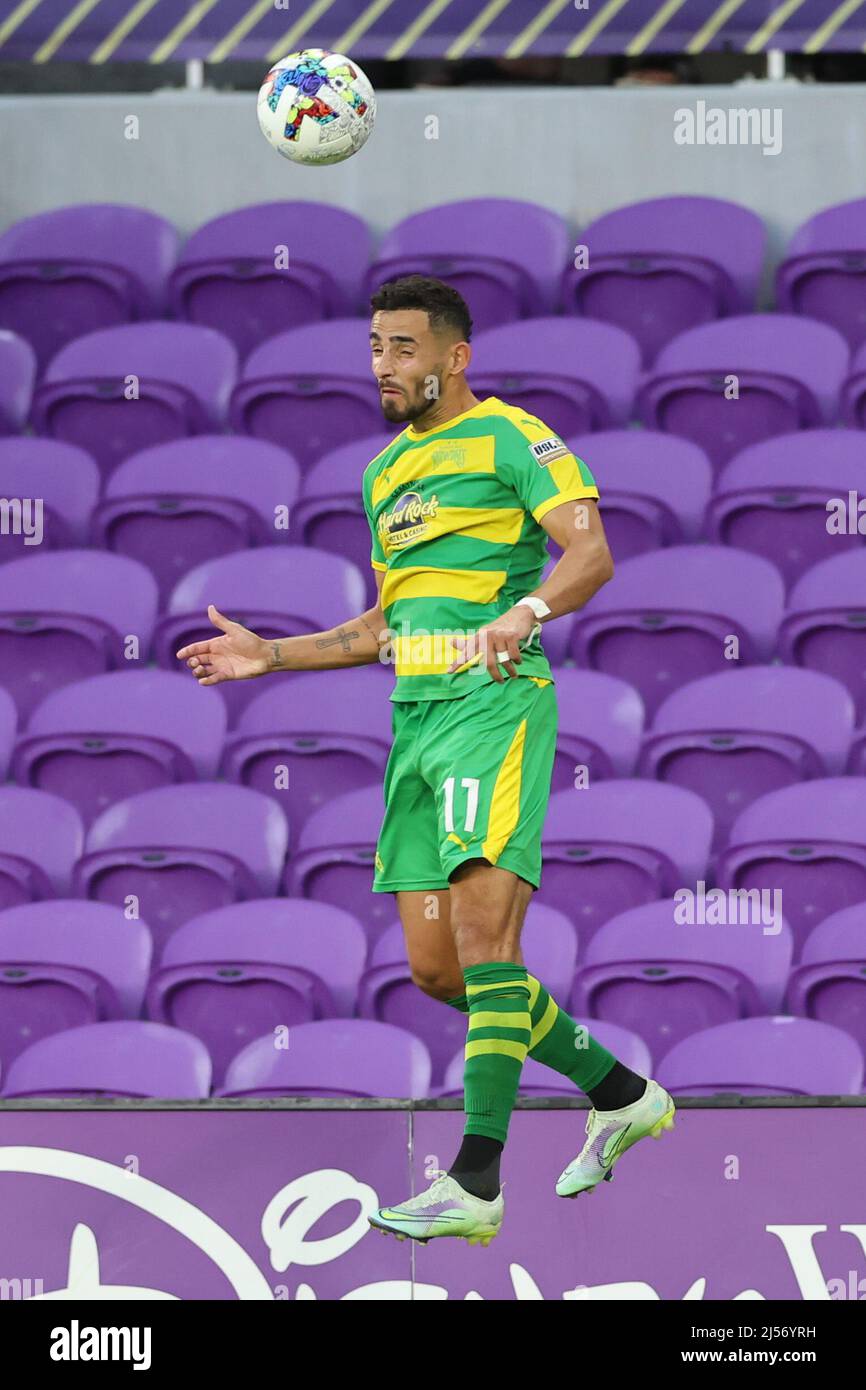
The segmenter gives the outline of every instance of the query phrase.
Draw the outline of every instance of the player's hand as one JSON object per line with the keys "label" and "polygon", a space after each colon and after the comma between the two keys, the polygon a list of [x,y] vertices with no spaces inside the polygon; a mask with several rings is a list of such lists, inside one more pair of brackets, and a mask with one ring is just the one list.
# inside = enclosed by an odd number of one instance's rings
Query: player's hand
{"label": "player's hand", "polygon": [[230,680],[242,680],[265,674],[270,666],[269,644],[252,631],[224,616],[212,605],[208,605],[208,618],[224,634],[183,647],[175,654],[179,660],[185,660],[201,685],[210,685]]}
{"label": "player's hand", "polygon": [[505,678],[501,672],[500,667],[512,678],[519,674],[515,667],[522,661],[519,643],[529,637],[537,621],[531,609],[525,605],[518,605],[467,637],[455,639],[455,647],[463,652],[448,668],[449,674],[480,656],[495,682],[504,683]]}

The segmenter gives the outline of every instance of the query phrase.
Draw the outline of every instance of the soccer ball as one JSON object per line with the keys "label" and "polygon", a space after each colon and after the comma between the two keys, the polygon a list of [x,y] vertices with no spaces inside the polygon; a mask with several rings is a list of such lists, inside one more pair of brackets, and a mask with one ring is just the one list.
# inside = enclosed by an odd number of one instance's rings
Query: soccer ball
{"label": "soccer ball", "polygon": [[345,56],[320,49],[309,49],[290,54],[270,69],[259,91],[257,109],[259,125],[271,145],[283,156],[297,163],[313,165],[337,163],[356,153],[368,139],[375,120],[376,100],[371,83],[358,65]]}

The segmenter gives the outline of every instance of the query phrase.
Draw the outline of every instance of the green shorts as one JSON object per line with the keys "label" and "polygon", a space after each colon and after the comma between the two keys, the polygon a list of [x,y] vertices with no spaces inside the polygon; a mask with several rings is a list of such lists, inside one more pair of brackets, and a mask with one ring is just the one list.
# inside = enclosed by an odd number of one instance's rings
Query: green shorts
{"label": "green shorts", "polygon": [[461,698],[393,704],[393,744],[386,770],[384,788],[386,810],[377,846],[373,892],[446,889],[450,877],[462,863],[480,858],[511,871],[538,888],[541,870],[541,835],[549,797],[557,729],[557,707],[553,681],[531,677],[511,677],[502,685],[489,681]]}

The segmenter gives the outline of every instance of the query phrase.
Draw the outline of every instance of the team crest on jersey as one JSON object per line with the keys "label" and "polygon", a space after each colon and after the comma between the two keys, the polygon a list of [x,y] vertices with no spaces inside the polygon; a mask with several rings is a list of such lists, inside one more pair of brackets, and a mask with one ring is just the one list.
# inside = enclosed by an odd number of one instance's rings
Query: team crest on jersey
{"label": "team crest on jersey", "polygon": [[419,539],[427,529],[430,520],[438,514],[439,500],[435,494],[427,501],[423,501],[418,492],[411,491],[401,494],[392,510],[381,513],[378,522],[378,532],[384,548],[392,550],[401,549]]}
{"label": "team crest on jersey", "polygon": [[529,445],[530,450],[539,465],[545,466],[554,460],[563,457],[568,454],[569,450],[562,440],[557,437],[553,436],[543,440]]}
{"label": "team crest on jersey", "polygon": [[466,448],[456,444],[444,444],[433,449],[430,456],[431,463],[437,467],[444,467],[450,465],[459,468],[464,465],[466,458]]}

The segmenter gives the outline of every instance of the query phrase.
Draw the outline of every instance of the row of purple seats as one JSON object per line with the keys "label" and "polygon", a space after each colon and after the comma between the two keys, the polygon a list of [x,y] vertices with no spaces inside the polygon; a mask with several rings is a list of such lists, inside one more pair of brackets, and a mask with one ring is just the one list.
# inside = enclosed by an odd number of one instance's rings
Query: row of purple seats
{"label": "row of purple seats", "polygon": [[[703,540],[737,547],[768,558],[781,573],[789,590],[808,568],[845,550],[862,548],[866,535],[866,521],[849,515],[849,496],[863,489],[866,437],[860,431],[831,428],[789,432],[745,447],[715,474],[706,454],[696,443],[654,430],[618,430],[574,437],[568,441],[573,452],[587,462],[599,484],[605,530],[616,563],[667,545]],[[828,522],[828,504],[833,498],[837,515],[832,525]]]}
{"label": "row of purple seats", "polygon": [[[36,1039],[86,1023],[141,1016],[185,1030],[206,1043],[218,1081],[245,1041],[322,1018],[358,1016],[392,1024],[420,1037],[429,1051],[437,1085],[465,1034],[465,1018],[420,992],[412,981],[400,922],[386,929],[370,950],[362,924],[344,909],[315,901],[277,898],[233,904],[193,918],[172,933],[152,970],[153,937],[142,919],[128,920],[120,908],[75,899],[26,904],[0,913],[0,1056],[5,1066]],[[668,898],[627,910],[602,925],[581,954],[574,924],[559,911],[533,901],[528,911],[522,943],[528,967],[575,1016],[629,1030],[657,1057],[704,1027],[783,1010],[839,1026],[866,1048],[866,902],[833,913],[810,932],[800,965],[792,969],[793,937],[784,919],[683,925],[677,920],[678,902]]]}
{"label": "row of purple seats", "polygon": [[[273,1034],[252,1040],[231,1060],[223,1084],[213,1088],[215,1097],[271,1099],[305,1096],[323,1098],[422,1098],[462,1094],[463,1047],[447,1069],[444,1088],[431,1088],[432,1061],[421,1039],[392,1025],[369,1020],[343,1019],[299,1024],[291,1029],[291,1046],[280,1046]],[[674,1046],[653,1069],[657,1080],[675,1095],[859,1095],[863,1092],[864,1058],[859,1044],[840,1028],[813,1020],[770,1015],[722,1024],[692,1035]],[[212,1063],[204,1043],[190,1033],[153,1022],[116,1021],[84,1025],[38,1040],[13,1060],[3,1078],[2,1098],[71,1098],[96,1095],[105,1098],[207,1099],[213,1089]],[[521,1095],[576,1095],[576,1088],[530,1058],[523,1066]],[[643,1074],[650,1072],[645,1050],[623,1030],[593,1023],[592,1030],[602,1043]]]}
{"label": "row of purple seats", "polygon": [[[832,914],[810,931],[799,966],[792,967],[793,934],[783,919],[776,934],[763,934],[761,923],[682,926],[675,918],[676,901],[657,900],[622,912],[600,926],[585,948],[565,914],[534,901],[527,916],[523,945],[528,967],[576,1018],[588,1020],[593,1033],[600,1025],[620,1028],[639,1037],[653,1058],[661,1057],[680,1041],[709,1026],[787,1010],[842,1028],[866,1051],[866,904],[860,903]],[[418,1034],[429,1049],[437,1082],[464,1035],[452,1012],[443,1017],[441,1005],[419,993],[409,974],[402,928],[397,922],[374,943],[360,989],[358,1012]]]}
{"label": "row of purple seats", "polygon": [[[638,345],[624,329],[592,319],[533,318],[478,333],[467,380],[481,398],[494,394],[544,419],[564,437],[622,427],[632,421],[700,444],[716,469],[747,446],[779,434],[841,423],[860,430],[866,419],[866,345],[851,358],[847,343],[836,330],[816,320],[785,314],[759,313],[718,320],[684,331],[665,346],[652,368],[641,375]],[[183,323],[148,321],[100,330],[73,340],[55,356],[33,392],[1,370],[0,432],[17,433],[24,429],[85,448],[106,475],[133,452],[172,439],[228,430],[288,447],[310,465],[328,451],[383,429],[379,397],[371,367],[366,319],[337,319],[283,331],[259,344],[239,370],[234,344],[216,330]],[[0,360],[20,357],[19,339],[0,340]]]}
{"label": "row of purple seats", "polygon": [[[329,629],[367,606],[364,572],[348,560],[312,547],[281,545],[236,551],[195,566],[178,581],[162,611],[155,578],[140,561],[89,548],[33,553],[0,566],[0,670],[3,684],[24,717],[51,691],[87,676],[154,660],[163,669],[178,670],[175,653],[182,645],[216,635],[206,616],[209,604],[268,639]],[[852,693],[859,720],[866,718],[866,649],[862,602],[866,588],[866,548],[841,546],[839,552],[804,571],[786,599],[784,578],[770,560],[736,547],[697,543],[644,552],[617,565],[616,582],[600,590],[580,612],[559,619],[545,634],[545,647],[555,666],[572,659],[578,667],[620,677],[638,690],[651,717],[667,695],[690,680],[730,669],[732,660],[750,666],[774,661],[820,670],[835,677]],[[225,700],[233,725],[260,688],[254,681],[216,686],[216,698]]]}
{"label": "row of purple seats", "polygon": [[[169,316],[221,330],[245,356],[278,321],[300,324],[363,311],[372,290],[385,279],[417,271],[446,278],[464,293],[479,329],[557,309],[599,317],[622,318],[644,332],[647,352],[681,326],[754,306],[766,242],[765,229],[756,214],[718,198],[659,199],[606,215],[585,230],[592,261],[579,272],[566,221],[546,208],[514,199],[475,199],[433,207],[402,220],[385,237],[375,262],[370,232],[360,218],[339,208],[319,203],[278,202],[238,208],[199,227],[181,248],[178,230],[164,219],[137,207],[108,204],[69,206],[21,220],[0,235],[0,324],[30,338],[41,363],[80,333],[141,318]],[[628,315],[623,279],[640,298],[639,312]]]}
{"label": "row of purple seats", "polygon": [[[0,237],[0,324],[30,338],[41,363],[73,336],[131,320],[165,315],[220,329],[244,355],[265,337],[275,320],[303,323],[363,311],[371,291],[384,280],[412,271],[444,277],[464,293],[479,329],[556,310],[606,320],[625,328],[637,338],[647,363],[676,333],[699,323],[754,309],[766,250],[766,229],[756,213],[725,199],[678,196],[633,203],[605,214],[581,229],[576,246],[564,219],[537,204],[513,199],[475,199],[434,206],[405,218],[387,233],[374,261],[371,234],[360,218],[338,207],[310,202],[278,202],[238,208],[198,227],[181,248],[178,230],[162,217],[133,206],[102,204],[71,206],[32,216],[12,225]],[[776,306],[832,323],[855,348],[863,342],[866,247],[866,198],[824,209],[797,230],[776,273]]]}
{"label": "row of purple seats", "polygon": [[160,599],[166,602],[179,579],[200,563],[245,548],[286,543],[306,545],[352,560],[369,580],[367,593],[372,605],[376,590],[369,564],[370,535],[361,497],[361,479],[365,465],[389,443],[394,435],[381,433],[329,453],[304,476],[293,454],[276,444],[243,436],[209,434],[174,440],[133,453],[104,481],[92,456],[78,446],[35,436],[0,437],[0,496],[11,499],[41,499],[41,532],[35,537],[31,511],[7,534],[0,530],[0,564],[43,551],[93,545],[140,561],[157,579]]}
{"label": "row of purple seats", "polygon": [[[710,1097],[724,1095],[756,1096],[861,1095],[864,1091],[864,1051],[849,1033],[835,1025],[782,1014],[760,1016],[723,1023],[692,1033],[661,1054],[652,1075],[674,1096]],[[539,1095],[574,1094],[563,1078],[535,1063],[520,1092]],[[439,1097],[462,1095],[463,1054],[452,1059]],[[608,1026],[589,1019],[587,1027],[612,1052],[615,1044],[606,1041],[600,1031]],[[649,1072],[626,1062],[645,1076]]]}
{"label": "row of purple seats", "polygon": [[[179,670],[175,652],[186,643],[217,634],[206,618],[208,604],[212,602],[224,613],[269,638],[329,629],[366,608],[367,594],[363,572],[344,558],[310,547],[268,546],[234,552],[190,569],[174,587],[165,611],[160,611],[157,581],[143,564],[127,557],[85,548],[31,554],[0,566],[0,670],[3,684],[23,714],[53,689],[106,669],[130,669],[153,658],[163,669]],[[234,715],[259,689],[252,681],[224,687],[221,695]]]}
{"label": "row of purple seats", "polygon": [[[255,689],[233,732],[228,732],[226,707],[216,691],[201,690],[189,675],[151,670],[106,673],[61,687],[38,704],[19,735],[13,699],[0,686],[0,776],[68,800],[88,825],[117,800],[160,786],[221,777],[274,798],[288,818],[292,845],[309,817],[330,799],[382,779],[391,743],[391,673],[379,665],[348,672],[318,672],[281,676]],[[699,792],[713,812],[716,848],[724,841],[736,816],[761,794],[811,778],[866,773],[866,731],[856,729],[853,698],[841,683],[821,672],[771,665],[742,667],[690,681],[665,699],[647,727],[639,693],[622,680],[599,672],[560,668],[556,672],[559,721],[552,790],[637,774]]]}
{"label": "row of purple seats", "polygon": [[776,567],[760,555],[736,548],[697,544],[677,546],[641,554],[617,566],[616,582],[600,590],[581,611],[564,620],[566,650],[580,668],[598,669],[626,680],[640,692],[649,714],[654,715],[664,697],[687,680],[725,670],[732,658],[751,666],[775,659],[831,674],[851,691],[859,720],[866,718],[866,646],[862,643],[863,596],[866,591],[866,549],[841,547],[838,555],[818,562],[799,577],[786,600],[784,581]]}
{"label": "row of purple seats", "polygon": [[[370,537],[358,481],[366,464],[386,447],[392,435],[380,433],[330,451],[302,476],[296,458],[277,445],[243,436],[205,435],[169,442],[137,452],[118,465],[102,487],[97,463],[77,446],[33,436],[0,439],[0,496],[42,499],[41,549],[89,544],[140,560],[156,576],[162,601],[185,571],[207,560],[242,548],[283,542],[310,545],[348,558],[369,576],[367,594],[372,604],[375,587],[369,568]],[[862,485],[864,434],[853,430],[819,429],[789,433],[746,447],[715,478],[707,455],[693,442],[653,430],[613,430],[570,438],[570,448],[588,463],[600,487],[602,512],[609,543],[617,563],[662,546],[704,539],[752,551],[774,562],[789,586],[813,563],[864,545],[866,526],[850,525],[848,496]],[[0,564],[38,549],[21,524],[17,534],[0,535]],[[829,527],[827,504],[836,498],[840,521]]]}
{"label": "row of purple seats", "polygon": [[[113,803],[87,830],[73,806],[50,792],[8,785],[0,790],[0,909],[53,896],[71,896],[133,906],[151,928],[158,953],[176,927],[204,911],[247,899],[284,894],[332,903],[356,914],[374,942],[390,924],[390,895],[370,893],[371,870],[382,816],[382,786],[378,783],[332,798],[307,819],[290,851],[289,823],[279,803],[257,791],[221,782],[196,782],[155,788]],[[676,894],[685,885],[708,883],[724,890],[759,890],[773,906],[780,892],[797,959],[812,928],[831,913],[866,899],[866,777],[820,777],[759,795],[736,816],[721,844],[713,850],[713,813],[704,798],[684,786],[624,777],[552,794],[542,842],[544,876],[535,900],[566,914],[587,944],[600,926],[621,911]]]}
{"label": "row of purple seats", "polygon": [[[134,451],[176,438],[228,430],[288,447],[310,464],[331,448],[383,430],[381,403],[371,367],[368,320],[341,318],[289,329],[267,338],[252,351],[241,369],[234,344],[217,330],[197,325],[151,320],[98,330],[72,340],[54,356],[31,396],[18,385],[13,396],[14,372],[0,402],[0,432],[16,433],[28,425],[35,433],[84,447],[107,474]],[[515,402],[531,409],[565,433],[624,425],[632,414],[639,373],[639,348],[624,330],[591,320],[545,318],[480,332],[474,342],[470,382],[483,395],[508,391]],[[18,340],[0,342],[0,359],[21,354]],[[831,331],[806,319],[808,340]],[[562,360],[561,375],[550,377],[551,353]],[[847,347],[839,339],[847,365]]]}

